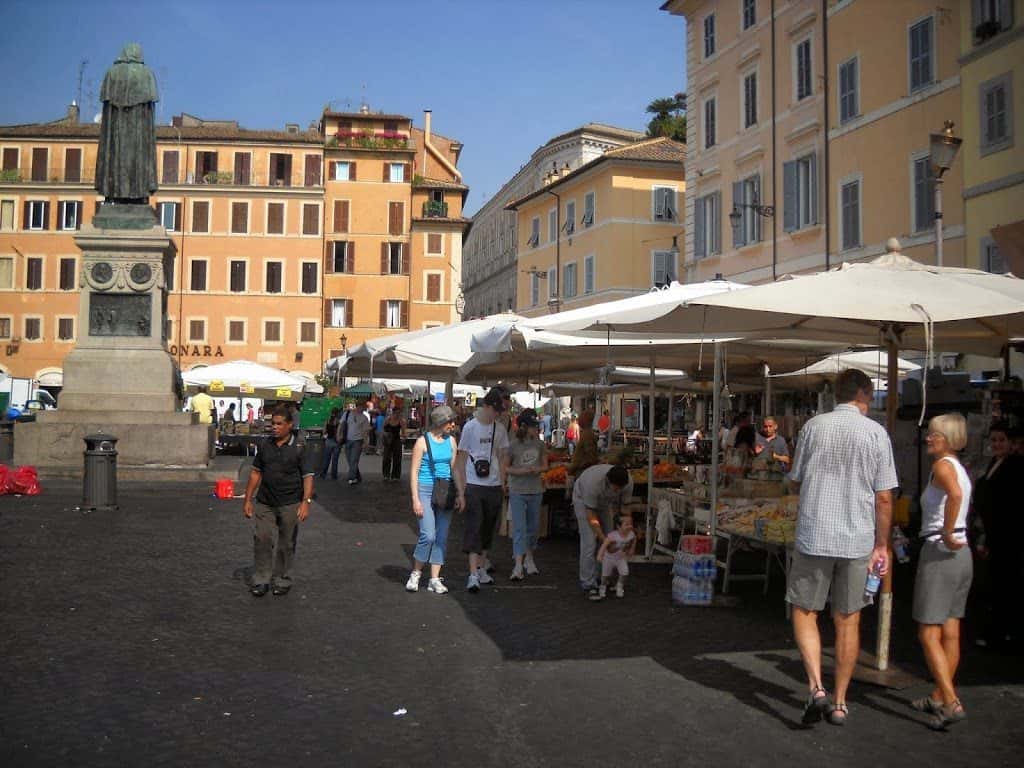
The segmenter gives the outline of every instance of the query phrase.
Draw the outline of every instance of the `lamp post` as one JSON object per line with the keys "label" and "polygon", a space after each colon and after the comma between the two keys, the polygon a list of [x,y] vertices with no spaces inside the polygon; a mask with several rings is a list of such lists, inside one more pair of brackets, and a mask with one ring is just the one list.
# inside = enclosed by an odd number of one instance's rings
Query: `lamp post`
{"label": "lamp post", "polygon": [[937,266],[943,266],[943,226],[942,193],[943,175],[952,165],[963,140],[953,135],[954,122],[947,120],[941,133],[930,135],[930,152],[935,184],[934,212],[936,245],[936,256]]}
{"label": "lamp post", "polygon": [[756,215],[766,218],[774,217],[774,206],[768,205],[761,205],[755,196],[752,203],[738,203],[734,202],[732,210],[729,216],[731,226],[734,231],[738,229],[741,225],[743,216],[740,209],[750,209],[754,211]]}

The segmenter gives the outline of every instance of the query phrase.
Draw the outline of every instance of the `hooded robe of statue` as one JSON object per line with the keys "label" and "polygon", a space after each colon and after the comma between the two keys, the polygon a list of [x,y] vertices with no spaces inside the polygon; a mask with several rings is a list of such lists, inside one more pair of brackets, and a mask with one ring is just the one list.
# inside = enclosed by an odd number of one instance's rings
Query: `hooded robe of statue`
{"label": "hooded robe of statue", "polygon": [[147,204],[149,196],[157,190],[156,136],[154,114],[154,106],[158,99],[156,80],[151,70],[144,64],[141,46],[132,42],[126,46],[105,76],[100,93],[103,109],[96,169],[95,189],[109,201]]}

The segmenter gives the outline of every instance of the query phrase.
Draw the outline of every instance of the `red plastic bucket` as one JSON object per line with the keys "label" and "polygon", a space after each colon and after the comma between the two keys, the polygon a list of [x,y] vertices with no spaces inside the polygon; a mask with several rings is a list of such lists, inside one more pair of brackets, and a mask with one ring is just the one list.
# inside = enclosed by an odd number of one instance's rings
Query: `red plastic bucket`
{"label": "red plastic bucket", "polygon": [[216,497],[220,499],[231,499],[234,495],[234,482],[229,478],[221,478],[216,481],[214,492]]}

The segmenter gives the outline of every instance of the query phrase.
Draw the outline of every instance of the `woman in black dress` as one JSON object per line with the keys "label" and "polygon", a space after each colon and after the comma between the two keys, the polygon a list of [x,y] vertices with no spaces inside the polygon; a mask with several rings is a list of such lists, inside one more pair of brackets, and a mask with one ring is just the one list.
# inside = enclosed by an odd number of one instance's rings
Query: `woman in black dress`
{"label": "woman in black dress", "polygon": [[1004,422],[992,425],[989,435],[991,459],[985,471],[975,481],[973,498],[975,549],[979,558],[988,564],[988,588],[982,598],[990,610],[990,621],[980,644],[997,646],[1020,645],[1024,639],[1024,624],[1019,606],[1020,585],[1024,579],[1024,555],[1021,548],[1024,541],[1024,505],[1021,498],[1021,479],[1024,475],[1024,457],[1013,452],[1009,427]]}

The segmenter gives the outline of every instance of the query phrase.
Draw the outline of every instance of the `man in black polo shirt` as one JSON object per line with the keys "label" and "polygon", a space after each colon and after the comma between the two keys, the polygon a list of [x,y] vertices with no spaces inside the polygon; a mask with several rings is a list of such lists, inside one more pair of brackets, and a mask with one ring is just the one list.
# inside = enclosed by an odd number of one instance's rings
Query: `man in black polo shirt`
{"label": "man in black polo shirt", "polygon": [[[255,459],[245,495],[244,514],[248,519],[255,515],[254,538],[254,569],[251,588],[252,596],[261,597],[269,591],[272,582],[274,595],[286,595],[291,586],[289,572],[295,549],[299,522],[306,520],[312,500],[314,470],[310,454],[292,432],[293,417],[289,407],[281,405],[274,409],[272,415],[273,439],[261,446]],[[277,531],[277,544],[275,553],[274,540],[275,526]]]}

